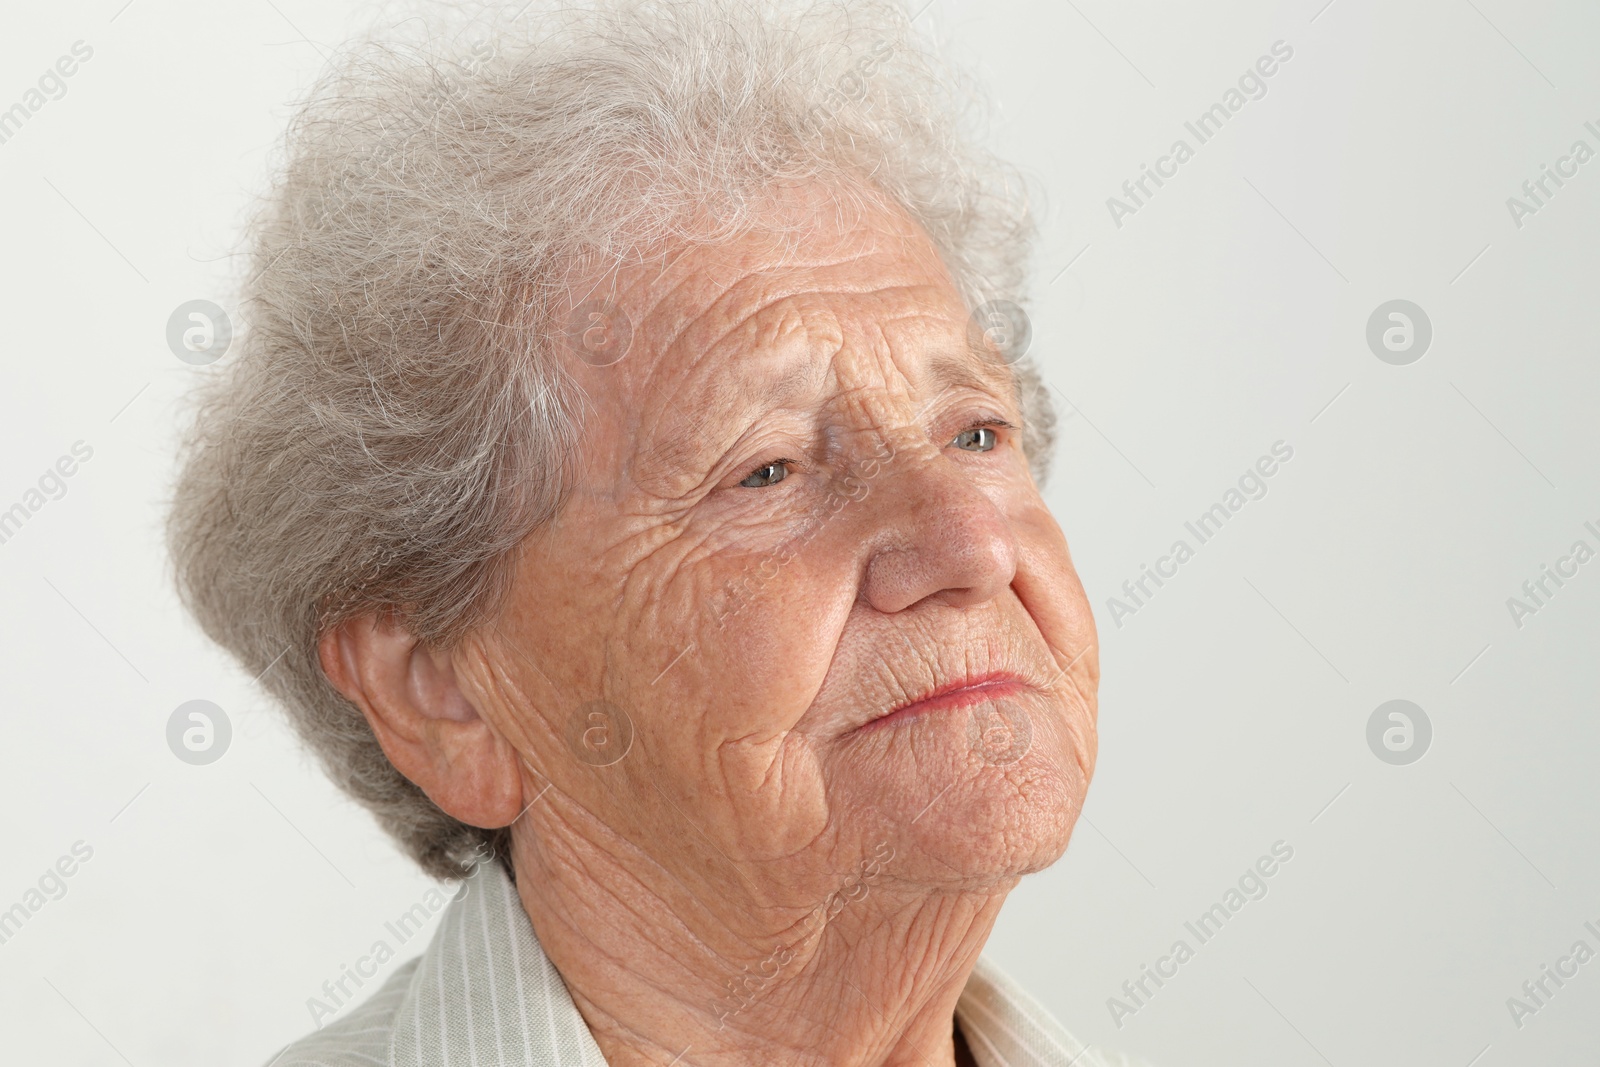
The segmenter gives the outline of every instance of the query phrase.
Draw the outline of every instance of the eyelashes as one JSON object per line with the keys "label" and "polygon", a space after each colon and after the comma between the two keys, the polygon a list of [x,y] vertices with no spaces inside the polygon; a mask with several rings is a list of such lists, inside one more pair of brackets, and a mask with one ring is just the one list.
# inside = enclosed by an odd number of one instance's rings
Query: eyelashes
{"label": "eyelashes", "polygon": [[796,461],[786,458],[779,458],[760,465],[738,484],[742,487],[751,488],[763,488],[784,480],[788,474],[788,467]]}
{"label": "eyelashes", "polygon": [[[962,429],[945,445],[969,452],[991,452],[1002,443],[1002,431],[1011,431],[1018,428],[1010,422],[997,416],[981,418]],[[784,481],[798,464],[797,460],[787,456],[780,456],[758,463],[738,484],[739,488],[758,489],[767,488]]]}

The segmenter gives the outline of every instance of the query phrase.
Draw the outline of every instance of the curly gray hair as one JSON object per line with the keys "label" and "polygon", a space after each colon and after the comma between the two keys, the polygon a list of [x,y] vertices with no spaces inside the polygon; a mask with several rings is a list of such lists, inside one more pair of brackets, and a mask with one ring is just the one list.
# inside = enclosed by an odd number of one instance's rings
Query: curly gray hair
{"label": "curly gray hair", "polygon": [[[569,439],[582,407],[554,352],[552,315],[565,267],[582,260],[620,263],[653,241],[726,239],[749,229],[752,194],[773,183],[820,179],[841,190],[866,187],[900,205],[931,236],[972,308],[997,294],[1020,300],[1034,224],[1019,175],[979,149],[967,130],[968,85],[921,47],[905,12],[888,1],[776,3],[753,0],[602,0],[511,19],[481,11],[416,18],[346,48],[301,106],[288,131],[284,161],[254,219],[240,305],[247,323],[237,355],[202,391],[171,513],[169,535],[180,593],[202,627],[286,704],[298,732],[328,770],[432,876],[458,879],[486,848],[504,855],[504,830],[470,827],[445,814],[389,763],[362,715],[323,676],[316,647],[322,632],[348,618],[394,612],[421,641],[446,646],[492,615],[507,586],[509,550],[559,510],[569,474],[555,445]],[[1054,418],[1035,369],[1013,364],[1026,417],[1024,446],[1042,483],[1050,451]]]}

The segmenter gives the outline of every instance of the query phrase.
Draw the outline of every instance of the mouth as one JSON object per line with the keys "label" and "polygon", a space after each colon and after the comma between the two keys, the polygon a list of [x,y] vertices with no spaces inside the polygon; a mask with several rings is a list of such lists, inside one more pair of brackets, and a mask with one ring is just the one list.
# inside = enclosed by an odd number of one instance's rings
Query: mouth
{"label": "mouth", "polygon": [[938,712],[955,710],[988,700],[1019,693],[1032,687],[1023,678],[1007,672],[991,672],[945,683],[863,724],[855,732],[863,732],[890,727]]}

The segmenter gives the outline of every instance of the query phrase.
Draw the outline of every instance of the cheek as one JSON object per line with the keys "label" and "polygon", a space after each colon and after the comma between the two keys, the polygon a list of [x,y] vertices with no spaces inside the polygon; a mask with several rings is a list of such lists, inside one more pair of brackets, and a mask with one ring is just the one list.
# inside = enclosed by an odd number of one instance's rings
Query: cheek
{"label": "cheek", "polygon": [[1097,734],[1099,666],[1097,630],[1088,599],[1074,568],[1066,541],[1057,521],[1041,504],[1024,511],[1015,524],[1018,534],[1018,571],[1012,587],[1039,631],[1058,667],[1065,671],[1055,685],[1067,703],[1071,750],[1086,784],[1092,776],[1097,754]]}
{"label": "cheek", "polygon": [[819,536],[758,553],[707,561],[707,571],[691,584],[710,594],[697,597],[692,626],[703,683],[715,692],[732,731],[790,730],[808,709],[831,664],[856,591],[854,561]]}
{"label": "cheek", "polygon": [[637,666],[613,663],[613,676],[625,673],[630,702],[635,708],[651,779],[732,854],[754,859],[791,853],[818,835],[827,823],[826,794],[818,753],[808,737],[794,728],[806,713],[829,670],[855,594],[853,562],[820,536],[754,552],[720,552],[682,561],[668,579],[653,583],[653,609],[637,617],[629,628],[629,657]]}
{"label": "cheek", "polygon": [[1072,672],[1091,681],[1090,694],[1098,682],[1098,650],[1097,631],[1088,599],[1074,568],[1066,539],[1057,521],[1041,503],[1021,510],[1013,519],[1018,545],[1018,562],[1013,587],[1061,666],[1076,662]]}

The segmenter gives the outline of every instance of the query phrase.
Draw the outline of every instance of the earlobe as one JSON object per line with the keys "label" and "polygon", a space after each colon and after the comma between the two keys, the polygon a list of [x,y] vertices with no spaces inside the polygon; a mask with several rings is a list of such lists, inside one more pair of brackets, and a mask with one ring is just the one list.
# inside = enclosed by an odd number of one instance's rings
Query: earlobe
{"label": "earlobe", "polygon": [[511,823],[520,808],[523,781],[515,749],[474,706],[457,675],[456,663],[448,650],[425,647],[395,619],[368,617],[347,620],[321,635],[317,651],[325,674],[336,689],[362,712],[389,761],[447,813],[473,826],[496,827]]}

